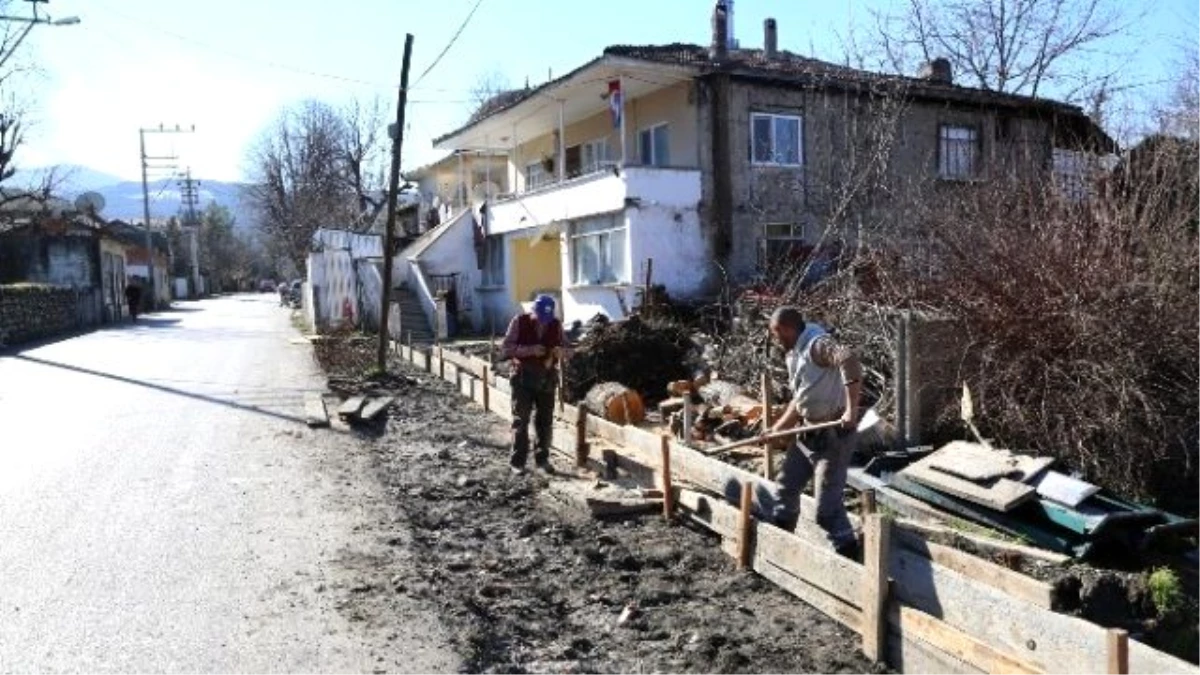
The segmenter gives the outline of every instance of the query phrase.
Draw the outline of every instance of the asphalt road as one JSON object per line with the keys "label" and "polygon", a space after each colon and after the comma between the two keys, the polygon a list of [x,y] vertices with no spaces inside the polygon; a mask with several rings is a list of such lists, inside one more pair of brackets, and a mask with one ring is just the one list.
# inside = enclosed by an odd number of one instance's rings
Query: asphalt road
{"label": "asphalt road", "polygon": [[459,661],[443,641],[437,620],[416,607],[398,606],[394,616],[346,616],[338,607],[355,582],[354,552],[376,550],[380,524],[395,527],[379,506],[386,501],[361,456],[360,441],[333,430],[310,430],[303,424],[303,393],[323,387],[308,344],[295,341],[298,334],[273,295],[247,295],[177,305],[177,310],[142,317],[137,325],[107,329],[20,352],[0,353],[0,671],[309,672],[454,672]]}

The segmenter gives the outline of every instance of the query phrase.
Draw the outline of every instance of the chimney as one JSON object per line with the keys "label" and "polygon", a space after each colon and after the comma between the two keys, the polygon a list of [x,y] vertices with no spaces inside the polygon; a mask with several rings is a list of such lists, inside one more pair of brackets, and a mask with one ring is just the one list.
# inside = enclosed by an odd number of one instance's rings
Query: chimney
{"label": "chimney", "polygon": [[764,22],[764,55],[766,59],[771,60],[775,59],[778,53],[777,32],[777,26],[775,18],[767,18]]}
{"label": "chimney", "polygon": [[727,58],[728,46],[728,13],[726,0],[718,0],[714,8],[712,19],[712,43],[710,49],[710,59],[717,62],[723,61]]}
{"label": "chimney", "polygon": [[734,0],[725,0],[726,12],[726,44],[729,49],[736,49],[740,46],[735,36],[734,23]]}
{"label": "chimney", "polygon": [[919,75],[922,79],[941,84],[953,84],[953,77],[951,64],[949,60],[945,58],[937,58],[923,65]]}

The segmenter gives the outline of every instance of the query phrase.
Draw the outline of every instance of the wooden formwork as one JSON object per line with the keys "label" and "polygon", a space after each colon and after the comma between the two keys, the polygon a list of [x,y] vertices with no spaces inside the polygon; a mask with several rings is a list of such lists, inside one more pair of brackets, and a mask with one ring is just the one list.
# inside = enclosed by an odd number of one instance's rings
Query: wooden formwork
{"label": "wooden formwork", "polygon": [[[666,501],[675,516],[690,519],[721,536],[723,549],[750,569],[862,636],[864,653],[904,672],[986,673],[1044,672],[1049,673],[1200,673],[1200,668],[1128,638],[1123,631],[1107,629],[1051,610],[1052,589],[1047,584],[969,554],[927,540],[923,533],[876,513],[851,520],[864,531],[864,563],[859,563],[833,553],[815,524],[803,517],[794,532],[787,532],[753,516],[770,510],[775,484],[764,477],[727,464],[653,432],[633,426],[621,426],[581,412],[575,405],[559,404],[552,447],[565,457],[603,469],[600,457],[580,457],[580,450],[604,444],[621,467],[672,492]],[[510,418],[510,391],[504,378],[496,377],[489,361],[436,347],[427,350],[394,344],[401,358],[456,385],[462,394],[504,419]],[[810,519],[815,512],[815,502],[804,494],[801,511]],[[664,463],[671,475],[663,480]]]}

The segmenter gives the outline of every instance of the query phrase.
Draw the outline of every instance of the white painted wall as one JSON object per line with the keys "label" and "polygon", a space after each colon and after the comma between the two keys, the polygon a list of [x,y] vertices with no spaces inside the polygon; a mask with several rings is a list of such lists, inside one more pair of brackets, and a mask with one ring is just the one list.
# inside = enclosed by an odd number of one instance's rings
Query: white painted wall
{"label": "white painted wall", "polygon": [[623,207],[626,194],[626,181],[612,173],[600,173],[581,177],[556,186],[518,196],[495,204],[492,209],[491,234],[506,233],[566,220],[618,210]]}
{"label": "white painted wall", "polygon": [[564,314],[568,324],[575,320],[587,321],[599,313],[617,320],[636,308],[640,301],[639,290],[644,281],[641,271],[646,260],[653,259],[652,283],[664,285],[672,297],[683,299],[693,298],[701,291],[706,273],[711,265],[708,247],[701,230],[699,217],[700,175],[698,171],[630,167],[625,170],[625,181],[631,205],[623,211],[627,230],[626,257],[629,277],[626,284],[581,287],[570,285],[570,251],[564,237],[562,249],[563,260]]}
{"label": "white painted wall", "polygon": [[[416,256],[425,274],[458,274],[459,310],[460,331],[465,318],[474,328],[484,325],[477,291],[481,280],[474,244],[474,221],[469,213],[463,212],[462,216],[455,219],[422,251]],[[432,307],[423,302],[431,326],[435,325]]]}
{"label": "white painted wall", "polygon": [[[654,258],[653,283],[663,283],[672,297],[691,298],[699,291],[710,265],[707,245],[700,229],[699,207],[701,187],[699,171],[640,167],[627,167],[622,174],[594,174],[493,205],[490,232],[505,235],[505,271],[511,279],[512,267],[510,239],[529,235],[538,227],[604,213],[622,212],[627,225],[626,256],[629,274],[626,283],[600,287],[575,287],[570,284],[570,254],[565,231],[559,242],[563,265],[561,314],[567,324],[575,320],[587,321],[600,312],[616,320],[637,307],[641,268],[646,258]],[[486,332],[494,325],[501,332],[512,315],[522,310],[506,288],[480,288],[481,276],[475,257],[473,233],[469,217],[460,225],[456,223],[418,256],[427,273],[460,273],[462,295],[471,294],[471,318],[476,328]]]}

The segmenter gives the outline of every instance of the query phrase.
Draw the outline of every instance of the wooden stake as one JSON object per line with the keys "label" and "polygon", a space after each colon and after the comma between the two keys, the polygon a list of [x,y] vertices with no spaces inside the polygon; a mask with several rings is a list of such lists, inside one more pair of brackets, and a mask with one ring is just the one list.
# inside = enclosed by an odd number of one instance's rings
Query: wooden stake
{"label": "wooden stake", "polygon": [[[773,422],[771,418],[771,390],[769,374],[764,371],[761,376],[762,424],[761,428],[762,433],[766,433],[770,428]],[[764,457],[763,476],[769,480],[772,480],[773,470],[773,449],[769,444],[764,446]]]}
{"label": "wooden stake", "polygon": [[445,363],[442,346],[439,343],[437,347],[437,352],[439,375],[440,378],[445,379]]}
{"label": "wooden stake", "polygon": [[489,368],[485,365],[482,369],[482,402],[485,412],[490,410],[490,391]]}
{"label": "wooden stake", "polygon": [[1108,629],[1108,673],[1125,675],[1129,672],[1128,633],[1123,629]]}
{"label": "wooden stake", "polygon": [[877,514],[864,515],[863,538],[865,575],[863,589],[862,651],[867,658],[876,662],[882,661],[886,650],[888,590],[888,549],[891,521],[889,517]]}
{"label": "wooden stake", "polygon": [[866,489],[861,494],[861,514],[863,517],[876,513],[876,492],[872,489]]}
{"label": "wooden stake", "polygon": [[576,446],[575,450],[576,458],[576,467],[581,468],[586,467],[589,453],[589,447],[587,441],[587,416],[588,414],[586,406],[580,405],[578,408],[578,414],[576,422]]}
{"label": "wooden stake", "polygon": [[412,331],[407,329],[406,334],[406,343],[409,350],[411,354],[413,344],[412,339]]}
{"label": "wooden stake", "polygon": [[748,481],[742,485],[741,506],[739,525],[738,556],[738,570],[750,569],[751,564],[750,532],[752,520],[753,484]]}
{"label": "wooden stake", "polygon": [[661,439],[662,479],[663,503],[663,516],[668,522],[672,522],[674,503],[672,485],[671,467],[670,458],[670,446],[671,438],[669,434],[663,434]]}

